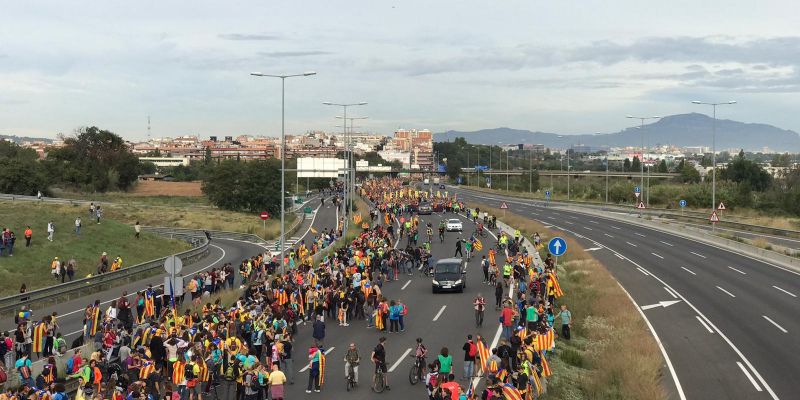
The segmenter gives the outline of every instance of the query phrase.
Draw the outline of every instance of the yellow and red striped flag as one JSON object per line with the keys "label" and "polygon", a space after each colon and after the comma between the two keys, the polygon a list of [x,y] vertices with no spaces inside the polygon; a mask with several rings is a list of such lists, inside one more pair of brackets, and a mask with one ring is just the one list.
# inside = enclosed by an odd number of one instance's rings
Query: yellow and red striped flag
{"label": "yellow and red striped flag", "polygon": [[503,386],[503,395],[506,400],[522,400],[522,395],[518,389],[511,383],[508,383]]}

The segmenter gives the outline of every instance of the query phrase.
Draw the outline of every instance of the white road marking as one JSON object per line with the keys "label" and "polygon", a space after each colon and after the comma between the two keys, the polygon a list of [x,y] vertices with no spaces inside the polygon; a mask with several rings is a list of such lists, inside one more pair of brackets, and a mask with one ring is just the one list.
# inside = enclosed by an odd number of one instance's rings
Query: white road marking
{"label": "white road marking", "polygon": [[763,317],[764,318],[771,323],[781,331],[784,333],[788,333],[788,331],[771,319],[765,315],[762,315]]}
{"label": "white road marking", "polygon": [[664,288],[667,293],[671,295],[673,298],[677,298],[677,295],[668,288],[665,286]]}
{"label": "white road marking", "polygon": [[604,235],[610,238],[614,238],[615,237],[609,234],[605,233],[604,234]]}
{"label": "white road marking", "polygon": [[586,227],[588,226],[583,226],[583,228],[587,230],[592,231],[592,228]]}
{"label": "white road marking", "polygon": [[[502,333],[502,324],[498,324],[498,328],[492,341],[488,348],[491,349],[496,347],[499,341],[500,337]],[[472,380],[472,386],[474,387],[478,387],[478,384],[484,374],[481,374],[483,375],[477,377]]]}
{"label": "white road marking", "polygon": [[701,324],[708,332],[713,334],[714,332],[710,327],[700,316],[696,316],[697,319]]}
{"label": "white road marking", "polygon": [[627,244],[634,247],[639,247],[635,244],[630,242],[626,242]]}
{"label": "white road marking", "polygon": [[763,391],[762,389],[751,375],[747,369],[745,368],[741,362],[737,361],[736,363],[755,388],[759,392]]}
{"label": "white road marking", "polygon": [[686,397],[683,391],[682,386],[677,376],[677,374],[671,362],[671,360],[656,331],[645,314],[627,290],[618,282],[619,287],[620,287],[640,314],[646,323],[650,331],[657,343],[666,363],[676,387],[677,392],[681,400],[686,400]]}
{"label": "white road marking", "polygon": [[735,295],[719,286],[716,286],[716,288],[732,297],[736,297]]}
{"label": "white road marking", "polygon": [[565,223],[570,225],[574,225],[574,223],[569,221],[564,221]]}
{"label": "white road marking", "polygon": [[621,259],[625,259],[623,258],[625,257],[617,253],[615,253],[616,256]]}
{"label": "white road marking", "polygon": [[616,226],[611,225],[611,228],[618,230],[622,229],[621,228]]}
{"label": "white road marking", "polygon": [[557,219],[553,217],[551,217],[553,216],[549,216],[546,218],[553,220]]}
{"label": "white road marking", "polygon": [[407,349],[400,357],[388,370],[390,373],[394,371],[401,363],[412,350],[412,348],[407,348]]}
{"label": "white road marking", "polygon": [[597,221],[591,220],[588,222],[595,224],[599,224]]}
{"label": "white road marking", "polygon": [[690,252],[690,253],[695,255],[697,256],[705,259],[707,257],[703,255],[695,252]]}
{"label": "white road marking", "polygon": [[696,275],[696,273],[692,271],[685,267],[681,267],[681,268],[690,273],[693,275]]}
{"label": "white road marking", "polygon": [[746,273],[736,268],[729,266],[728,267],[728,268],[737,272],[741,274],[746,275]]}
{"label": "white road marking", "polygon": [[641,237],[646,237],[646,235],[636,232],[633,233]]}
{"label": "white road marking", "polygon": [[[308,370],[310,368],[311,364],[310,361],[306,366],[299,371],[300,372],[304,372]],[[330,348],[324,351],[324,353],[326,356],[332,351],[336,348],[334,347],[330,347]]]}
{"label": "white road marking", "polygon": [[670,243],[663,241],[661,241],[659,242],[668,246],[673,247],[674,245]]}
{"label": "white road marking", "polygon": [[579,218],[575,216],[571,216],[570,214],[569,218],[573,219],[577,219],[575,220],[579,219]]}
{"label": "white road marking", "polygon": [[651,252],[651,254],[661,259],[663,259],[665,258],[653,252]]}
{"label": "white road marking", "polygon": [[401,288],[401,290],[403,290],[410,284],[412,280],[409,279]]}
{"label": "white road marking", "polygon": [[439,311],[437,313],[433,319],[433,321],[437,321],[446,308],[447,306],[448,305],[443,305]]}
{"label": "white road marking", "polygon": [[774,285],[772,287],[789,295],[796,298],[798,296],[786,290],[781,288]]}
{"label": "white road marking", "polygon": [[649,276],[648,272],[647,272],[643,269],[639,267],[637,267],[637,270],[646,276]]}

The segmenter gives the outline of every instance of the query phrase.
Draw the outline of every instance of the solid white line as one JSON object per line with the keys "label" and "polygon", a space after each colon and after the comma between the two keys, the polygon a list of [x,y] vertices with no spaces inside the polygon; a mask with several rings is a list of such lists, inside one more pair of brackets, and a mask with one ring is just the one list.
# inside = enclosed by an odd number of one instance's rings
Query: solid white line
{"label": "solid white line", "polygon": [[735,295],[719,286],[716,286],[716,288],[732,297],[736,297]]}
{"label": "solid white line", "polygon": [[570,215],[569,218],[573,219],[577,219],[575,220],[579,219],[578,217]]}
{"label": "solid white line", "polygon": [[635,232],[633,233],[641,237],[646,237],[645,235],[637,232]]}
{"label": "solid white line", "polygon": [[655,253],[651,252],[651,254],[661,259],[663,259],[665,258]]}
{"label": "solid white line", "polygon": [[796,298],[798,296],[786,290],[781,288],[774,285],[772,287],[789,295]]}
{"label": "solid white line", "polygon": [[588,226],[583,226],[583,228],[587,230],[592,231],[592,228],[586,227]]}
{"label": "solid white line", "polygon": [[604,235],[610,238],[614,238],[615,237],[609,234],[605,233],[604,234]]}
{"label": "solid white line", "polygon": [[713,334],[714,332],[702,318],[699,317],[701,316],[696,316],[697,319],[703,326],[708,332]]}
{"label": "solid white line", "polygon": [[549,216],[546,218],[553,220],[557,219],[556,218]]}
{"label": "solid white line", "polygon": [[630,242],[626,242],[627,244],[634,247],[639,247],[635,244]]}
{"label": "solid white line", "polygon": [[[502,324],[498,324],[498,328],[493,339],[491,344],[489,345],[489,349],[496,348],[502,333]],[[474,387],[478,387],[478,384],[482,378],[484,374],[480,375],[482,376],[477,377],[472,380],[472,386]]]}
{"label": "solid white line", "polygon": [[401,290],[404,290],[411,282],[411,280],[408,280],[401,288]]}
{"label": "solid white line", "polygon": [[443,305],[439,311],[437,313],[433,319],[433,321],[437,321],[446,308],[447,306],[448,305]]}
{"label": "solid white line", "polygon": [[569,221],[563,221],[566,223],[570,225],[574,225],[574,223]]}
{"label": "solid white line", "polygon": [[673,298],[677,298],[677,295],[668,288],[666,287],[664,287],[665,291],[667,291]]}
{"label": "solid white line", "polygon": [[737,272],[741,274],[746,275],[746,273],[736,268],[729,266],[728,267],[728,268]]}
{"label": "solid white line", "polygon": [[647,273],[649,272],[647,272],[643,269],[639,267],[637,267],[637,270],[646,276],[650,275]]}
{"label": "solid white line", "polygon": [[599,224],[597,221],[591,220],[588,222],[595,224]]}
{"label": "solid white line", "polygon": [[695,252],[690,252],[690,253],[702,258],[706,258],[706,256],[699,254]]}
{"label": "solid white line", "polygon": [[[306,366],[299,371],[300,372],[304,372],[308,370],[310,368],[311,364],[310,361]],[[326,356],[332,351],[336,348],[335,347],[331,347],[325,351],[324,352],[324,353]]]}
{"label": "solid white line", "polygon": [[407,348],[407,349],[400,357],[388,370],[390,373],[394,371],[401,363],[412,350],[412,348]]}
{"label": "solid white line", "polygon": [[618,230],[622,229],[621,228],[616,226],[611,225],[611,228]]}
{"label": "solid white line", "polygon": [[664,241],[660,241],[661,243],[671,247],[675,246],[674,245],[670,243]]}
{"label": "solid white line", "polygon": [[741,362],[737,361],[736,363],[755,388],[759,392],[763,391],[762,389],[751,375],[747,369],[745,368]]}
{"label": "solid white line", "polygon": [[763,317],[764,318],[771,323],[780,330],[784,333],[788,333],[788,331],[771,319],[765,315],[762,315]]}
{"label": "solid white line", "polygon": [[617,253],[615,253],[616,256],[621,259],[623,259],[625,258],[621,255]]}
{"label": "solid white line", "polygon": [[690,273],[694,275],[696,275],[696,273],[692,271],[685,267],[681,267],[681,268]]}
{"label": "solid white line", "polygon": [[683,400],[687,400],[676,372],[672,364],[671,360],[656,331],[643,311],[626,289],[617,281],[618,284],[634,306],[634,307],[640,314],[646,323],[660,350],[665,360],[671,375],[680,399]]}

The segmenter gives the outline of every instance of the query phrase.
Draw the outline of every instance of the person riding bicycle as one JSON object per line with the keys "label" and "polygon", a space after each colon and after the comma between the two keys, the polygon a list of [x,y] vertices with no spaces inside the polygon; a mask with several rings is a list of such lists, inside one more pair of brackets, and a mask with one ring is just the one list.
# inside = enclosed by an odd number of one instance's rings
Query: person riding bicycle
{"label": "person riding bicycle", "polygon": [[428,223],[427,226],[426,231],[428,239],[428,241],[429,243],[432,239],[433,231],[430,223]]}
{"label": "person riding bicycle", "polygon": [[443,220],[441,221],[440,221],[438,229],[439,230],[439,234],[440,242],[443,242],[444,238],[445,228],[446,226],[444,220]]}
{"label": "person riding bicycle", "polygon": [[358,368],[360,361],[360,357],[357,349],[355,343],[350,343],[349,348],[344,358],[345,364],[345,373],[346,379],[349,379],[352,369],[353,382],[357,384],[358,382]]}
{"label": "person riding bicycle", "polygon": [[388,372],[386,364],[386,358],[385,345],[386,337],[380,337],[378,345],[374,348],[371,357],[372,360],[375,365],[375,371],[376,375],[380,370],[383,374],[383,378],[385,390],[390,390],[388,382]]}
{"label": "person riding bicycle", "polygon": [[427,347],[422,343],[424,339],[420,338],[416,338],[415,356],[415,360],[420,367],[421,373],[424,377],[425,372],[426,364]]}

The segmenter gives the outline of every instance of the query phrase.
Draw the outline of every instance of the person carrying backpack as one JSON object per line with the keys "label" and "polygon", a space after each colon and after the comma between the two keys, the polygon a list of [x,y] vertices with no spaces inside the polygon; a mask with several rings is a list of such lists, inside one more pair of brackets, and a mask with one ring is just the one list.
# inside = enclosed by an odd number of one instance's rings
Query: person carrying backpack
{"label": "person carrying backpack", "polygon": [[462,348],[465,352],[464,361],[464,370],[463,379],[470,379],[474,377],[474,367],[477,354],[477,346],[474,342],[471,334],[467,336],[467,340]]}

